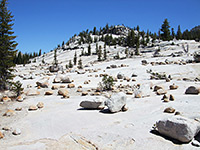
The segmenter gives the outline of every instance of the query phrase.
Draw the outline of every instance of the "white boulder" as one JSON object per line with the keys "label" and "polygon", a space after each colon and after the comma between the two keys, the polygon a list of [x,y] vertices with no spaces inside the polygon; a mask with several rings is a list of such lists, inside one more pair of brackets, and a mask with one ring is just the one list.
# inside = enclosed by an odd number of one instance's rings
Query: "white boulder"
{"label": "white boulder", "polygon": [[159,133],[161,134],[169,137],[180,141],[181,142],[185,143],[189,142],[193,139],[195,135],[197,135],[200,130],[200,123],[194,120],[190,119],[180,116],[173,116],[173,117],[161,120],[156,123],[156,127]]}
{"label": "white boulder", "polygon": [[106,102],[106,104],[108,108],[110,111],[111,112],[113,113],[121,111],[126,104],[126,98],[127,100],[126,95],[126,94],[122,92],[118,93],[116,93],[111,96]]}
{"label": "white boulder", "polygon": [[85,100],[80,103],[80,106],[87,109],[103,109],[105,106],[104,101],[105,103],[105,98],[103,97],[87,97],[89,98]]}

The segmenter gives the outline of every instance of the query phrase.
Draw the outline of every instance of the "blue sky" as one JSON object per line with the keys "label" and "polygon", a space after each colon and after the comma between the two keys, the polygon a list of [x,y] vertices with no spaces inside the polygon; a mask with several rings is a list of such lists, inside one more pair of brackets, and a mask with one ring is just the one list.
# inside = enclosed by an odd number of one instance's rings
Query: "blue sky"
{"label": "blue sky", "polygon": [[8,0],[9,4],[7,9],[11,10],[15,20],[14,31],[17,36],[16,42],[20,45],[16,48],[23,52],[36,52],[42,49],[42,52],[47,52],[54,48],[63,41],[67,42],[70,37],[86,29],[92,30],[95,25],[98,29],[105,26],[106,24],[113,25],[123,24],[132,28],[139,25],[141,30],[145,31],[148,29],[152,32],[157,32],[161,25],[166,17],[171,25],[176,31],[179,24],[182,31],[193,28],[195,26],[200,25],[200,0],[124,0]]}

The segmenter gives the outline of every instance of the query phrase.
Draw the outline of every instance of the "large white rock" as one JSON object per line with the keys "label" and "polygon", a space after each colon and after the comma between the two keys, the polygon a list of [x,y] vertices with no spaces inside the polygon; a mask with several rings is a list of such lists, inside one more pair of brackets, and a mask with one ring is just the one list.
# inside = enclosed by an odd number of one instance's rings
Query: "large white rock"
{"label": "large white rock", "polygon": [[64,83],[71,83],[71,81],[69,77],[67,76],[63,76],[61,80],[63,84]]}
{"label": "large white rock", "polygon": [[108,108],[110,111],[111,112],[113,113],[121,111],[122,109],[126,104],[126,98],[127,100],[126,95],[126,94],[122,92],[118,93],[116,93],[111,96],[106,102],[106,104]]}
{"label": "large white rock", "polygon": [[61,74],[57,74],[53,81],[55,83],[61,83],[62,77],[62,75]]}
{"label": "large white rock", "polygon": [[180,141],[185,143],[189,142],[193,139],[195,135],[197,135],[200,130],[200,123],[194,120],[190,119],[180,116],[173,116],[173,117],[161,120],[156,123],[156,127],[159,133],[161,134],[169,137]]}
{"label": "large white rock", "polygon": [[37,86],[39,86],[43,88],[48,88],[48,86],[49,84],[47,79],[42,79],[36,82]]}
{"label": "large white rock", "polygon": [[105,98],[100,96],[101,97],[87,97],[89,98],[85,100],[80,103],[80,106],[87,109],[103,109],[105,106],[104,102],[105,104]]}
{"label": "large white rock", "polygon": [[200,88],[192,86],[191,86],[187,88],[185,92],[185,94],[191,94],[198,95],[200,92]]}
{"label": "large white rock", "polygon": [[33,89],[29,89],[26,94],[28,96],[36,96],[40,94],[40,92],[35,89],[31,88]]}

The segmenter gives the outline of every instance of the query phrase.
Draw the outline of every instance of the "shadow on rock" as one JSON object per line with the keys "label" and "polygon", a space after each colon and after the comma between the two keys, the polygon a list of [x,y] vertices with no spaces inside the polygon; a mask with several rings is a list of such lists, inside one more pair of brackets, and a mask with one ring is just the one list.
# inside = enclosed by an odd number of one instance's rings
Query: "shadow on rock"
{"label": "shadow on rock", "polygon": [[166,140],[170,141],[174,144],[180,145],[184,144],[188,144],[189,143],[184,143],[172,138],[168,137],[164,135],[161,135],[158,131],[153,129],[153,130],[150,131],[150,133],[154,134],[154,135],[162,137]]}

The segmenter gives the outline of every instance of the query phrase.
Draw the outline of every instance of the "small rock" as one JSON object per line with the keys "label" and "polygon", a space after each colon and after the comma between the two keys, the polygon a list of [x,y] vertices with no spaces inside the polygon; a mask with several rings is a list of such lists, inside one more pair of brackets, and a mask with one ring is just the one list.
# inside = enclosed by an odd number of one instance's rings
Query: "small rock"
{"label": "small rock", "polygon": [[174,101],[175,99],[173,95],[171,93],[169,99],[170,101]]}
{"label": "small rock", "polygon": [[0,139],[4,138],[4,136],[2,132],[0,130]]}
{"label": "small rock", "polygon": [[40,95],[40,92],[35,89],[29,89],[27,93],[25,94],[28,96],[35,96]]}
{"label": "small rock", "polygon": [[161,86],[155,85],[157,86],[155,86],[153,91],[155,92],[161,89],[165,89]]}
{"label": "small rock", "polygon": [[21,111],[23,109],[20,107],[18,107],[14,110],[17,111]]}
{"label": "small rock", "polygon": [[57,85],[52,85],[52,89],[51,87],[52,90],[56,90],[60,87]]}
{"label": "small rock", "polygon": [[34,111],[38,109],[38,107],[34,105],[29,106],[29,110],[28,108],[29,111]]}
{"label": "small rock", "polygon": [[168,78],[166,78],[166,82],[170,82],[170,79]]}
{"label": "small rock", "polygon": [[167,93],[168,92],[163,89],[158,89],[160,90],[157,90],[156,94],[159,95],[163,95]]}
{"label": "small rock", "polygon": [[65,88],[67,86],[63,85],[60,85],[60,88]]}
{"label": "small rock", "polygon": [[42,80],[36,82],[37,86],[40,87],[44,88],[48,88],[49,82],[48,84],[48,80],[46,80],[42,79]]}
{"label": "small rock", "polygon": [[82,92],[82,96],[84,96],[88,95],[88,92]]}
{"label": "small rock", "polygon": [[47,91],[46,90],[45,95],[53,95],[53,91],[49,91],[51,90]]}
{"label": "small rock", "polygon": [[142,62],[142,65],[147,65],[149,63],[145,60],[140,61]]}
{"label": "small rock", "polygon": [[175,109],[171,107],[169,107],[165,109],[164,112],[167,113],[174,113],[175,111]]}
{"label": "small rock", "polygon": [[125,93],[128,95],[133,95],[133,91],[130,91],[130,90]]}
{"label": "small rock", "polygon": [[133,78],[132,77],[132,81],[135,82],[137,80]]}
{"label": "small rock", "polygon": [[61,81],[62,79],[62,83],[71,83],[72,82],[68,76],[63,76],[65,77],[62,77]]}
{"label": "small rock", "polygon": [[177,113],[176,111],[174,115],[181,115],[181,114],[178,110]]}
{"label": "small rock", "polygon": [[178,86],[174,84],[172,85],[171,86],[170,84],[169,89],[172,90],[178,89]]}
{"label": "small rock", "polygon": [[11,117],[9,116],[14,116],[16,114],[14,110],[8,110],[2,115],[4,116]]}
{"label": "small rock", "polygon": [[20,135],[21,134],[21,130],[18,128],[17,128],[11,133],[14,135]]}
{"label": "small rock", "polygon": [[84,84],[89,84],[89,81],[85,81]]}
{"label": "small rock", "polygon": [[165,103],[169,102],[169,99],[166,98],[162,101],[165,102],[167,102]]}
{"label": "small rock", "polygon": [[73,84],[68,84],[68,88],[74,88],[76,86]]}
{"label": "small rock", "polygon": [[165,93],[162,98],[162,100],[167,99],[168,99],[168,97]]}
{"label": "small rock", "polygon": [[63,88],[58,91],[58,95],[63,95],[61,96],[65,95],[68,95],[68,90]]}
{"label": "small rock", "polygon": [[125,104],[122,108],[123,113],[124,112],[128,110],[128,108]]}
{"label": "small rock", "polygon": [[67,94],[66,96],[64,93],[63,98],[67,98],[66,99],[71,97]]}
{"label": "small rock", "polygon": [[138,76],[134,73],[133,72],[132,77],[136,77]]}
{"label": "small rock", "polygon": [[25,101],[24,100],[24,99],[20,94],[16,99],[16,101],[21,102]]}
{"label": "small rock", "polygon": [[142,93],[135,93],[135,98],[142,98]]}
{"label": "small rock", "polygon": [[7,126],[6,126],[2,128],[2,130],[7,131],[11,130],[11,128]]}
{"label": "small rock", "polygon": [[82,92],[82,90],[81,89],[77,89],[77,92]]}
{"label": "small rock", "polygon": [[118,79],[123,79],[124,78],[124,74],[120,73],[118,73],[117,76]]}
{"label": "small rock", "polygon": [[44,107],[44,103],[43,102],[39,102],[37,105],[37,106],[39,109]]}
{"label": "small rock", "polygon": [[195,86],[191,86],[187,88],[185,92],[185,94],[191,94],[198,95],[200,92],[200,88],[194,87]]}
{"label": "small rock", "polygon": [[78,85],[78,88],[82,88],[81,84],[79,87]]}
{"label": "small rock", "polygon": [[11,101],[11,97],[10,99],[7,95],[4,95],[2,99],[3,102],[6,102]]}

